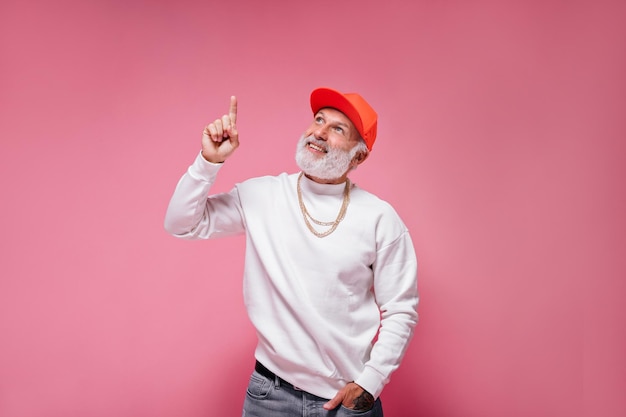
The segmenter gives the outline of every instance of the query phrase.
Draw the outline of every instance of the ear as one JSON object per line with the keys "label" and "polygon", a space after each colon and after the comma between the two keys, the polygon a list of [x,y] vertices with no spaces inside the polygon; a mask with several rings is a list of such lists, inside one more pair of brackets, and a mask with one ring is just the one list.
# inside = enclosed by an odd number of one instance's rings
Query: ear
{"label": "ear", "polygon": [[358,152],[353,158],[351,162],[351,166],[353,170],[355,168],[367,159],[369,155],[369,152]]}

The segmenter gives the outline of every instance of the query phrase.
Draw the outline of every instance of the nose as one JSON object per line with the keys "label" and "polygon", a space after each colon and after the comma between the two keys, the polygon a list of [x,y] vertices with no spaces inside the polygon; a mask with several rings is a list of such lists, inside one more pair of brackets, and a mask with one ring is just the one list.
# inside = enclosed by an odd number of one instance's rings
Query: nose
{"label": "nose", "polygon": [[323,126],[317,126],[313,133],[316,139],[326,141],[327,139],[328,129],[326,125],[321,125]]}

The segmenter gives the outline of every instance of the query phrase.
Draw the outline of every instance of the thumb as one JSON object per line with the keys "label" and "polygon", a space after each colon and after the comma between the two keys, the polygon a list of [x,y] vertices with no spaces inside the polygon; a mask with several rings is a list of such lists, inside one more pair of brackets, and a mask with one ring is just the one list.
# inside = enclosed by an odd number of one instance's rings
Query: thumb
{"label": "thumb", "polygon": [[343,392],[339,391],[335,396],[334,398],[333,398],[323,405],[324,410],[332,410],[336,408],[342,403],[344,396]]}

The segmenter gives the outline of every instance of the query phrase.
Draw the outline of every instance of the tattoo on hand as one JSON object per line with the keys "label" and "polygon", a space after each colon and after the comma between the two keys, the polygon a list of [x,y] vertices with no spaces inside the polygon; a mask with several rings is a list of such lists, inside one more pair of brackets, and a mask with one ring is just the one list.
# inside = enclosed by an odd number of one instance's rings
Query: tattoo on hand
{"label": "tattoo on hand", "polygon": [[372,395],[368,392],[364,390],[360,396],[354,399],[354,411],[366,411],[372,409],[375,401]]}

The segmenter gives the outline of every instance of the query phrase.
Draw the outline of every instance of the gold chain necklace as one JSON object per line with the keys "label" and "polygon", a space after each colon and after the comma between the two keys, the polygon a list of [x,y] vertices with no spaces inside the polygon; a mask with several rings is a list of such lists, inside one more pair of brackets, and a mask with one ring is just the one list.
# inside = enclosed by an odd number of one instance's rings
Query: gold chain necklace
{"label": "gold chain necklace", "polygon": [[[316,236],[320,238],[330,235],[344,218],[350,201],[350,180],[346,178],[346,183],[343,194],[343,202],[336,219],[332,222],[323,222],[313,218],[306,208],[302,195],[301,184],[301,179],[303,175],[301,171],[297,181],[297,192],[300,208],[306,225],[311,232]],[[329,229],[323,232],[318,232],[311,223],[312,222],[320,226],[330,227]]]}

